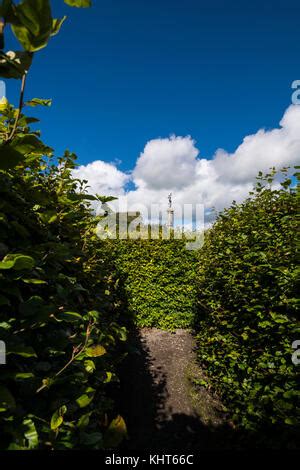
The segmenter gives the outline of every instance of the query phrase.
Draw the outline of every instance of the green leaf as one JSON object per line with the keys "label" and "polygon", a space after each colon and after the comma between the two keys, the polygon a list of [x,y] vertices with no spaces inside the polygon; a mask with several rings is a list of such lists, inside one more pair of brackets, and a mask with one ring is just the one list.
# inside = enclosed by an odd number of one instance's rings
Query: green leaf
{"label": "green leaf", "polygon": [[127,331],[126,327],[120,327],[118,330],[118,336],[121,341],[126,341],[127,339]]}
{"label": "green leaf", "polygon": [[104,438],[106,448],[107,447],[117,447],[123,440],[123,439],[127,437],[127,429],[126,424],[122,416],[118,415],[110,424],[106,432]]}
{"label": "green leaf", "polygon": [[10,145],[5,144],[1,144],[3,145],[0,145],[0,170],[7,170],[11,169],[15,167],[23,160],[24,160],[24,156]]}
{"label": "green leaf", "polygon": [[90,412],[85,414],[81,416],[79,420],[78,421],[77,427],[80,429],[83,429],[87,427],[89,423],[90,417],[93,412],[92,411]]}
{"label": "green leaf", "polygon": [[93,311],[89,311],[88,314],[90,317],[96,320],[98,320],[100,315],[100,312],[96,310],[91,310]]}
{"label": "green leaf", "polygon": [[35,135],[31,134],[27,134],[27,135],[16,137],[13,141],[11,145],[16,151],[24,155],[26,155],[32,153],[36,153],[40,155],[42,155],[44,151],[45,147],[47,149],[44,145]]}
{"label": "green leaf", "polygon": [[46,224],[51,224],[56,222],[58,218],[58,215],[56,211],[54,210],[48,210],[48,211],[41,213],[38,214],[42,222]]}
{"label": "green leaf", "polygon": [[60,320],[64,320],[70,322],[75,322],[79,320],[82,320],[82,316],[79,313],[70,311],[65,311],[67,312],[60,312],[57,316],[58,319]]}
{"label": "green leaf", "polygon": [[203,386],[207,388],[209,385],[207,381],[203,379],[195,379],[195,383],[198,385]]}
{"label": "green leaf", "polygon": [[34,267],[35,263],[34,259],[31,257],[26,255],[20,254],[7,254],[0,263],[0,270],[6,270],[10,269],[19,270],[30,270]]}
{"label": "green leaf", "polygon": [[15,400],[13,396],[7,388],[1,385],[0,386],[0,412],[5,411],[9,409],[14,409],[16,406]]}
{"label": "green leaf", "polygon": [[9,348],[8,352],[7,350],[7,355],[12,354],[13,354],[28,358],[29,357],[37,357],[37,356],[33,348],[29,346],[23,346],[19,345],[21,346],[16,346]]}
{"label": "green leaf", "polygon": [[23,424],[26,428],[26,430],[24,433],[24,435],[28,442],[28,447],[29,449],[33,449],[37,448],[39,443],[38,434],[34,423],[31,419],[27,418],[23,420]]}
{"label": "green leaf", "polygon": [[99,345],[95,345],[97,346],[93,346],[86,349],[86,352],[87,356],[92,357],[99,357],[105,354],[106,354],[106,350],[103,346]]}
{"label": "green leaf", "polygon": [[98,199],[94,196],[89,194],[81,193],[76,193],[78,194],[71,195],[71,199],[74,200],[89,200],[94,201]]}
{"label": "green leaf", "polygon": [[50,99],[46,99],[34,98],[26,102],[25,103],[24,105],[34,107],[41,105],[40,106],[50,107],[52,103],[52,100]]}
{"label": "green leaf", "polygon": [[62,25],[67,18],[65,15],[62,19],[53,19],[52,26],[51,36],[54,36],[58,34],[60,30]]}
{"label": "green leaf", "polygon": [[102,443],[102,441],[103,437],[101,433],[97,432],[84,432],[86,433],[81,433],[80,440],[81,445],[87,446],[93,448],[97,448],[96,445]]}
{"label": "green leaf", "polygon": [[68,5],[72,7],[83,8],[91,7],[92,3],[91,0],[64,0],[64,2]]}
{"label": "green leaf", "polygon": [[31,318],[32,321],[37,322],[41,322],[48,321],[50,315],[56,312],[56,307],[50,303],[46,304],[44,300],[39,296],[35,295],[26,300],[25,303],[23,300],[19,305],[19,311],[21,315],[25,317]]}
{"label": "green leaf", "polygon": [[27,52],[34,52],[46,46],[52,32],[53,24],[53,20],[52,18],[50,4],[48,0],[24,0],[19,4],[18,4],[15,10],[16,14],[16,21],[13,21],[11,26],[14,34]]}
{"label": "green leaf", "polygon": [[296,418],[292,417],[289,417],[284,420],[285,424],[286,424],[290,425],[295,426],[299,425],[299,420]]}
{"label": "green leaf", "polygon": [[33,378],[35,377],[33,373],[29,372],[19,372],[14,375],[15,380],[21,380]]}
{"label": "green leaf", "polygon": [[105,383],[110,383],[112,379],[113,375],[112,372],[107,371],[106,374],[106,378],[102,381]]}
{"label": "green leaf", "polygon": [[28,449],[24,446],[19,445],[13,442],[11,443],[10,443],[7,449],[10,450],[26,450]]}
{"label": "green leaf", "polygon": [[88,360],[84,361],[84,366],[87,372],[89,373],[93,373],[96,368],[96,367],[93,361],[91,360]]}
{"label": "green leaf", "polygon": [[80,397],[76,399],[76,401],[80,408],[83,408],[87,406],[91,403],[93,399],[95,394],[95,390],[93,388],[89,387],[88,387],[85,392],[85,393],[80,396]]}
{"label": "green leaf", "polygon": [[50,426],[52,430],[56,430],[60,427],[64,420],[64,418],[63,417],[67,410],[67,408],[64,404],[64,406],[62,406],[57,410],[55,412],[52,416]]}
{"label": "green leaf", "polygon": [[47,282],[43,280],[39,279],[31,278],[33,279],[26,279],[22,278],[22,281],[27,284],[31,284],[38,285],[47,284]]}
{"label": "green leaf", "polygon": [[276,313],[271,311],[270,314],[273,320],[277,323],[283,324],[284,323],[288,323],[289,321],[289,320],[286,316],[282,315]]}
{"label": "green leaf", "polygon": [[14,354],[18,356],[27,357],[37,357],[36,353],[32,347],[30,346],[15,346],[13,347],[7,351],[7,355],[12,354]]}
{"label": "green leaf", "polygon": [[18,123],[19,127],[26,127],[31,124],[39,122],[39,119],[32,117],[28,117],[24,115],[19,119]]}

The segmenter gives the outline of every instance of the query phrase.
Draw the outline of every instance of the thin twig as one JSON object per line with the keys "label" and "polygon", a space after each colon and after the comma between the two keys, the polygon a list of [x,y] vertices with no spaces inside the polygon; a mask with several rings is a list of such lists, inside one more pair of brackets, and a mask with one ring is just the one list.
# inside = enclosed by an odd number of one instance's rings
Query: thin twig
{"label": "thin twig", "polygon": [[[81,344],[73,348],[72,355],[70,359],[54,376],[54,377],[58,377],[66,368],[70,366],[73,361],[84,351],[88,343],[89,338],[92,330],[93,328],[93,323],[89,322],[89,323],[87,327],[85,341],[82,347],[81,348]],[[47,384],[43,384],[40,388],[36,390],[36,393],[38,393],[49,386]]]}
{"label": "thin twig", "polygon": [[27,71],[26,70],[22,77],[21,86],[20,92],[19,105],[13,128],[7,140],[7,142],[10,142],[13,138],[17,129],[18,123],[19,120],[21,115],[22,109],[24,105],[24,95],[26,83],[27,73]]}

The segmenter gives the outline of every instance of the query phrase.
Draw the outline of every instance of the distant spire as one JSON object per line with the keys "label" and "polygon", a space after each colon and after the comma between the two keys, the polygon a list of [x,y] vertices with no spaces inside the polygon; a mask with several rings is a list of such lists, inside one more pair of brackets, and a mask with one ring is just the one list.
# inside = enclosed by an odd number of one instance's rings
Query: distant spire
{"label": "distant spire", "polygon": [[172,207],[172,194],[171,192],[168,196],[168,202],[167,219],[167,227],[169,228],[173,228],[174,224],[174,210]]}

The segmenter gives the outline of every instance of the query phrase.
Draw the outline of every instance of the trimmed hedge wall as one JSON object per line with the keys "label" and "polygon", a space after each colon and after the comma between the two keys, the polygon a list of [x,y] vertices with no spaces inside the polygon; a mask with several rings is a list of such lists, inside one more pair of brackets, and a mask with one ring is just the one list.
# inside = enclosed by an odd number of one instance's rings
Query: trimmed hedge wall
{"label": "trimmed hedge wall", "polygon": [[287,178],[280,189],[271,189],[274,173],[263,178],[261,174],[255,192],[240,205],[234,204],[220,215],[212,229],[207,232],[204,245],[199,254],[199,293],[200,309],[196,321],[199,360],[205,367],[211,383],[221,396],[232,413],[235,422],[249,429],[256,429],[263,425],[279,425],[287,428],[300,425],[300,367],[292,362],[292,342],[300,339],[300,327],[297,294],[297,193],[291,187],[291,181]]}
{"label": "trimmed hedge wall", "polygon": [[196,307],[197,294],[196,283],[197,275],[196,252],[186,250],[185,240],[170,240],[138,240],[118,241],[116,252],[116,265],[124,284],[124,288],[127,298],[129,312],[134,318],[135,323],[140,327],[156,327],[165,329],[188,328],[192,325]]}

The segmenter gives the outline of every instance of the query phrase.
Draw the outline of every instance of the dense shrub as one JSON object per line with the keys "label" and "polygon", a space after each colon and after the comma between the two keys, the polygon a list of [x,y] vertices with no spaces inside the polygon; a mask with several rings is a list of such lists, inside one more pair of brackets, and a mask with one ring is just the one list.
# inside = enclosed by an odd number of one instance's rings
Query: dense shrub
{"label": "dense shrub", "polygon": [[135,323],[141,327],[156,327],[165,329],[188,328],[192,325],[196,304],[196,283],[197,271],[196,256],[195,252],[187,250],[184,240],[160,240],[128,240],[116,242],[117,246],[116,253],[116,263],[118,271],[123,282],[128,304],[128,311],[134,318]]}
{"label": "dense shrub", "polygon": [[292,363],[292,342],[300,338],[300,327],[296,296],[297,253],[296,246],[297,220],[297,193],[291,187],[291,180],[286,178],[280,189],[272,189],[273,173],[264,178],[261,174],[254,192],[241,205],[234,204],[220,215],[213,227],[206,234],[205,243],[199,254],[200,264],[199,273],[200,279],[199,292],[200,310],[196,322],[199,358],[205,367],[211,382],[230,409],[236,422],[250,429],[258,428],[262,424],[281,424],[288,426],[299,425],[300,413],[300,368]]}
{"label": "dense shrub", "polygon": [[112,412],[112,401],[106,391],[110,386],[109,382],[115,381],[115,343],[126,338],[125,330],[116,323],[119,301],[115,284],[117,280],[113,273],[113,267],[105,250],[93,233],[95,222],[84,202],[85,194],[75,192],[76,182],[70,178],[70,171],[73,166],[72,156],[66,155],[65,159],[60,159],[61,168],[53,167],[48,171],[41,171],[40,167],[24,169],[24,164],[9,172],[0,172],[1,221],[0,226],[1,251],[0,272],[0,297],[1,309],[0,336],[7,346],[7,364],[0,373],[0,394],[1,448],[31,448],[48,446],[55,448],[92,446],[97,448],[104,445],[102,433]]}
{"label": "dense shrub", "polygon": [[[29,127],[38,120],[24,115],[22,111],[25,106],[50,105],[49,100],[32,99],[24,104],[25,82],[34,52],[46,46],[51,36],[57,33],[63,21],[53,19],[48,0],[36,2],[25,0],[17,5],[9,0],[1,3],[0,12],[7,26],[10,22],[15,35],[25,50],[21,52],[5,54],[2,50],[0,61],[0,74],[7,78],[22,78],[19,106],[17,110],[4,99],[0,102],[0,338],[6,344],[7,364],[1,365],[0,386],[0,449],[73,448],[101,448],[118,444],[126,430],[124,420],[115,413],[110,389],[116,381],[115,368],[119,358],[116,348],[119,342],[126,339],[125,328],[116,323],[121,302],[117,276],[106,244],[101,244],[95,233],[96,220],[89,209],[88,200],[100,198],[85,195],[84,184],[73,179],[71,173],[74,166],[74,156],[67,151],[63,158],[55,160],[51,149],[42,143],[39,133]],[[75,1],[67,2],[78,6],[91,3]],[[3,24],[1,24],[0,39],[3,48]]]}

